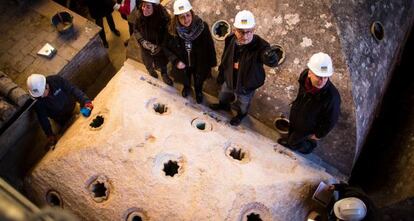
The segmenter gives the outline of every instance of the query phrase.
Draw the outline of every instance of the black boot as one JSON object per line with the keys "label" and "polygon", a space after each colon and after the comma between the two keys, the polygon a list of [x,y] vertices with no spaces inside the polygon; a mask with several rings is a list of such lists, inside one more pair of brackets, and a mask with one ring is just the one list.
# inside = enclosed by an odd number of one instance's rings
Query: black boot
{"label": "black boot", "polygon": [[119,30],[115,29],[114,29],[112,30],[111,30],[115,35],[119,37],[121,34]]}
{"label": "black boot", "polygon": [[163,75],[162,73],[162,78],[164,82],[165,83],[170,86],[173,86],[173,82],[172,79],[167,75],[169,74],[164,73]]}
{"label": "black boot", "polygon": [[230,111],[231,109],[230,105],[229,104],[225,104],[220,102],[221,103],[211,104],[208,106],[213,110],[221,110]]}
{"label": "black boot", "polygon": [[230,120],[230,124],[233,126],[237,126],[240,125],[241,122],[246,115],[247,114],[242,114],[238,113],[237,115]]}
{"label": "black boot", "polygon": [[155,70],[149,70],[149,73],[152,77],[157,78],[158,78],[158,75]]}
{"label": "black boot", "polygon": [[199,104],[203,102],[203,96],[202,92],[197,92],[196,95],[196,102]]}
{"label": "black boot", "polygon": [[285,147],[290,148],[288,144],[288,139],[286,138],[279,138],[277,141],[277,143]]}
{"label": "black boot", "polygon": [[183,90],[182,91],[182,95],[183,97],[187,97],[190,93],[191,92],[191,88],[189,87],[184,86]]}

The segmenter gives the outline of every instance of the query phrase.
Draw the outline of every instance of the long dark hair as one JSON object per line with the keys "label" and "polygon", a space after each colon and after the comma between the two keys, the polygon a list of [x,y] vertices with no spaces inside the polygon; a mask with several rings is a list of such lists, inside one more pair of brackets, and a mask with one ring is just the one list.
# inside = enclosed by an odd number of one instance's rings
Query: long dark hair
{"label": "long dark hair", "polygon": [[[173,36],[177,36],[177,34],[176,27],[178,23],[179,25],[178,15],[173,15],[170,22],[168,29],[169,34]],[[190,10],[193,20],[195,16],[195,14],[193,10]]]}
{"label": "long dark hair", "polygon": [[[141,1],[136,7],[137,7],[138,13],[138,22],[137,20],[139,26],[143,24],[147,18],[152,18],[150,19],[156,22],[154,23],[159,23],[163,21],[165,15],[164,14],[162,6],[163,8],[163,6],[159,4],[150,3],[153,7],[153,14],[147,17],[144,16],[142,10],[142,4],[145,2]],[[146,3],[148,3],[147,1]]]}
{"label": "long dark hair", "polygon": [[162,42],[163,36],[167,32],[169,19],[169,15],[165,8],[161,4],[157,4],[151,3],[153,7],[153,14],[147,17],[143,15],[142,11],[142,7],[143,1],[137,6],[138,15],[137,19],[135,23],[135,29],[139,31],[143,36],[147,40],[149,40],[154,43],[158,43]]}

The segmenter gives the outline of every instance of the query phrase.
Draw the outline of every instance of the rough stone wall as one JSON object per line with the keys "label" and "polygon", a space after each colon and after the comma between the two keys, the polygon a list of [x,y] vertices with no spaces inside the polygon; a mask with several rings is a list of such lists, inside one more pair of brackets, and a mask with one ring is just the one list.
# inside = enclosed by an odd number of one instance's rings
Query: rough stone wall
{"label": "rough stone wall", "polygon": [[[105,66],[111,65],[106,49],[102,45],[98,33],[100,29],[92,22],[49,0],[38,0],[21,2],[11,1],[0,1],[0,70],[6,74],[21,88],[26,92],[26,78],[33,73],[39,73],[47,75],[58,74],[68,79],[83,89],[92,84]],[[26,155],[37,148],[43,148],[46,141],[35,116],[30,109],[24,111],[19,118],[14,120],[13,124],[3,130],[0,136],[0,150],[1,166],[0,175],[9,177],[8,181],[16,178],[12,175],[20,174],[20,170],[23,163],[15,163],[27,161]],[[60,35],[51,23],[51,18],[57,11],[69,11],[74,18],[74,32],[70,34]],[[57,52],[53,58],[47,58],[36,54],[47,42],[56,48]],[[18,182],[13,181],[14,186],[20,186]]]}
{"label": "rough stone wall", "polygon": [[[401,51],[414,20],[414,1],[410,0],[384,1],[366,0],[350,1],[332,0],[332,10],[337,21],[342,46],[342,50],[345,55],[352,81],[352,95],[354,100],[356,113],[357,139],[356,143],[357,153],[359,153],[364,143],[380,102],[393,72],[395,63],[398,62]],[[374,21],[378,21],[383,24],[385,31],[385,37],[381,42],[377,42],[372,36],[370,32],[370,26]]]}
{"label": "rough stone wall", "polygon": [[[267,1],[263,0],[253,1],[244,1],[222,0],[209,1],[191,0],[194,11],[211,26],[217,20],[226,20],[232,25],[237,12],[244,9],[251,10],[256,17],[256,33],[272,44],[278,44],[285,48],[286,58],[283,64],[276,68],[266,68],[266,81],[264,86],[257,91],[249,113],[272,128],[273,122],[281,113],[289,114],[290,104],[296,96],[298,88],[297,80],[300,74],[306,67],[307,61],[313,53],[324,51],[332,56],[334,64],[335,74],[330,80],[337,86],[342,98],[341,115],[338,123],[332,132],[320,142],[320,146],[315,151],[322,159],[337,168],[344,174],[350,174],[355,154],[356,129],[355,120],[355,109],[352,94],[352,83],[342,50],[336,22],[331,10],[331,1],[320,1],[283,0],[275,1]],[[219,62],[224,46],[224,42],[215,40],[216,49]],[[206,85],[207,89],[212,88],[217,90],[217,87]],[[166,7],[172,9],[172,0]],[[208,91],[209,93],[216,94],[217,92]],[[208,84],[215,84],[211,80]]]}
{"label": "rough stone wall", "polygon": [[[367,132],[370,128],[377,107],[387,86],[394,65],[397,61],[407,33],[413,22],[413,1],[392,1],[356,0],[348,1],[334,0],[314,1],[292,0],[264,1],[244,1],[222,0],[208,1],[192,0],[193,10],[211,25],[216,21],[224,19],[232,25],[235,14],[239,11],[245,9],[251,10],[256,16],[257,24],[256,33],[268,40],[271,44],[276,43],[284,47],[286,54],[286,60],[282,65],[276,68],[266,68],[267,76],[265,85],[258,91],[251,107],[250,114],[271,127],[275,118],[282,113],[289,113],[289,105],[295,97],[298,89],[297,79],[300,72],[304,69],[309,58],[314,52],[323,51],[331,55],[334,61],[335,75],[330,79],[338,88],[342,98],[341,116],[338,123],[332,132],[320,142],[320,146],[315,151],[322,159],[336,167],[345,174],[349,174],[366,138]],[[384,25],[385,33],[385,38],[379,43],[371,36],[370,27],[373,21],[379,21]],[[213,81],[208,81],[205,88],[208,93],[215,95],[217,91]],[[219,61],[225,42],[215,40]],[[172,0],[166,6],[172,10]]]}
{"label": "rough stone wall", "polygon": [[[256,214],[263,220],[304,220],[311,207],[310,198],[319,181],[334,182],[335,178],[328,174],[320,167],[299,155],[244,127],[234,128],[224,121],[224,117],[210,110],[202,105],[198,105],[178,95],[174,89],[146,74],[143,65],[129,60],[94,100],[95,107],[90,118],[79,117],[59,141],[54,150],[49,152],[34,168],[26,180],[26,191],[34,201],[40,205],[58,205],[73,212],[83,220],[139,220],[127,215],[132,211],[143,220],[245,220],[248,215]],[[102,125],[95,128],[91,127],[97,116],[102,116],[104,120]],[[171,161],[176,162],[176,171],[167,169]]]}
{"label": "rough stone wall", "polygon": [[[99,45],[100,41],[98,34],[99,28],[95,24],[72,12],[74,25],[74,33],[61,35],[57,31],[51,24],[51,18],[57,11],[69,11],[56,3],[47,0],[43,0],[18,6],[6,1],[1,3],[0,8],[2,13],[0,17],[1,25],[0,29],[5,32],[0,37],[2,43],[0,49],[1,53],[0,62],[0,68],[22,88],[26,88],[26,80],[29,75],[33,73],[41,73],[46,75],[57,74],[59,73],[83,87],[93,82],[103,68],[110,63],[107,53],[103,47]],[[37,55],[37,52],[42,48],[45,43],[49,43],[57,49],[57,54],[51,59]]]}

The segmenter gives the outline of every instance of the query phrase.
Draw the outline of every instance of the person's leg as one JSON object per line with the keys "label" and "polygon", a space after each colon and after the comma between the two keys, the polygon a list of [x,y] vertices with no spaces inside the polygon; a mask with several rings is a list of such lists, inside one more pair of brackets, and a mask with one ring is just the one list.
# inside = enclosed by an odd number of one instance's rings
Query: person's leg
{"label": "person's leg", "polygon": [[167,68],[168,60],[166,56],[161,52],[160,51],[157,55],[153,56],[156,68],[160,68],[162,79],[167,85],[171,86],[173,85],[173,81],[172,80],[168,75]]}
{"label": "person's leg", "polygon": [[104,27],[103,23],[103,19],[102,17],[100,18],[96,18],[95,20],[96,26],[97,24],[100,28],[101,26],[101,32],[100,30],[99,34],[102,40],[104,47],[108,48],[108,41],[107,43]]}
{"label": "person's leg", "polygon": [[[130,37],[133,35],[134,27],[133,23],[128,22],[128,25]],[[125,40],[124,45],[126,47],[128,46],[129,40],[131,38],[129,38]]]}
{"label": "person's leg", "polygon": [[146,68],[148,72],[152,77],[157,78],[158,78],[158,74],[156,72],[154,68],[154,60],[151,55],[147,52],[146,53],[145,49],[141,48],[141,57]]}
{"label": "person's leg", "polygon": [[107,20],[108,24],[108,27],[109,25],[111,31],[117,36],[120,36],[120,31],[116,29],[115,24],[113,19],[112,14],[109,14],[105,16]]}
{"label": "person's leg", "polygon": [[205,79],[204,79],[203,75],[198,74],[194,74],[194,84],[195,90],[196,102],[198,103],[202,103],[203,99],[203,92],[202,94],[203,84]]}
{"label": "person's leg", "polygon": [[295,150],[303,154],[308,154],[312,152],[315,147],[316,149],[317,143],[317,142],[308,138],[308,136],[300,133],[294,132],[293,132],[289,134],[288,141],[288,147],[293,150]]}
{"label": "person's leg", "polygon": [[237,99],[235,103],[234,104],[235,107],[237,112],[237,115],[231,119],[230,124],[234,126],[235,126],[239,125],[245,116],[247,115],[250,104],[255,92],[256,91],[254,91],[244,94],[236,94]]}
{"label": "person's leg", "polygon": [[185,68],[183,80],[183,86],[184,86],[182,91],[182,95],[183,97],[187,97],[191,92],[191,84],[192,70],[189,69],[191,68]]}
{"label": "person's leg", "polygon": [[209,105],[210,108],[214,110],[221,110],[230,111],[230,104],[235,100],[235,96],[233,90],[227,86],[226,82],[224,82],[219,93],[219,103]]}

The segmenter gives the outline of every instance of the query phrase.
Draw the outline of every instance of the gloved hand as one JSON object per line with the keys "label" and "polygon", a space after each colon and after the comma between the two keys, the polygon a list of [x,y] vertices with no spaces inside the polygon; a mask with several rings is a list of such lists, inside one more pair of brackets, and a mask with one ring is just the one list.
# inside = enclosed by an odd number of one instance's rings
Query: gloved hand
{"label": "gloved hand", "polygon": [[160,47],[156,45],[152,44],[153,46],[150,51],[151,51],[151,55],[155,55],[159,53],[161,51],[161,47]]}
{"label": "gloved hand", "polygon": [[93,106],[92,102],[88,101],[90,102],[86,102],[84,105],[84,107],[89,108],[91,110],[93,110]]}
{"label": "gloved hand", "polygon": [[84,107],[81,108],[80,113],[85,117],[89,117],[93,108],[93,104],[90,102],[86,102],[88,103],[85,103]]}
{"label": "gloved hand", "polygon": [[279,61],[281,58],[283,53],[280,48],[276,46],[271,46],[273,47],[268,48],[264,51],[263,58],[263,62],[268,65],[272,67],[276,67],[277,66]]}
{"label": "gloved hand", "polygon": [[45,147],[45,148],[47,151],[51,149],[53,150],[55,145],[56,145],[57,141],[57,137],[54,135],[49,135],[47,138],[47,143]]}
{"label": "gloved hand", "polygon": [[157,47],[150,42],[144,39],[142,39],[139,41],[142,47],[147,50],[151,51],[156,50],[153,48]]}
{"label": "gloved hand", "polygon": [[122,6],[120,4],[116,3],[113,7],[114,10],[120,10],[118,9]]}

